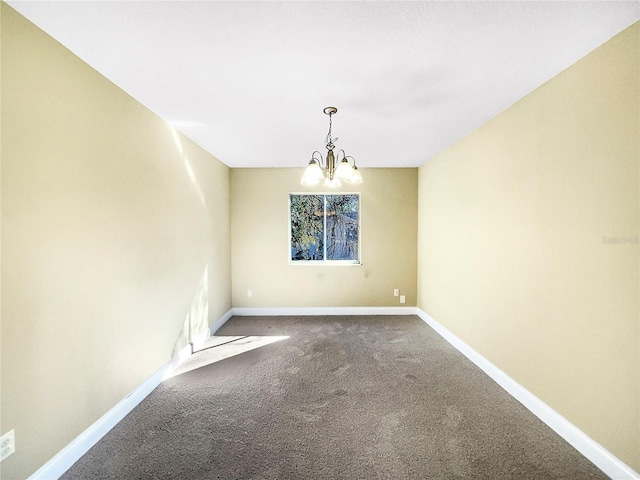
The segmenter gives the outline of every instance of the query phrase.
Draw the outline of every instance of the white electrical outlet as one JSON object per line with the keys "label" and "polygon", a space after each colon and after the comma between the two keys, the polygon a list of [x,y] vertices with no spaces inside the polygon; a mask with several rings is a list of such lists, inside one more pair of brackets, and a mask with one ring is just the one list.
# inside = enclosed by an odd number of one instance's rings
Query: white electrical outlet
{"label": "white electrical outlet", "polygon": [[401,295],[400,298],[400,303],[403,304],[404,304],[406,299],[405,300],[405,295]]}
{"label": "white electrical outlet", "polygon": [[399,295],[399,289],[394,289],[394,297],[398,297]]}
{"label": "white electrical outlet", "polygon": [[252,290],[248,290],[247,292],[247,296],[250,297],[252,297]]}
{"label": "white electrical outlet", "polygon": [[9,456],[15,452],[15,439],[14,430],[12,430],[0,437],[0,461],[2,461]]}

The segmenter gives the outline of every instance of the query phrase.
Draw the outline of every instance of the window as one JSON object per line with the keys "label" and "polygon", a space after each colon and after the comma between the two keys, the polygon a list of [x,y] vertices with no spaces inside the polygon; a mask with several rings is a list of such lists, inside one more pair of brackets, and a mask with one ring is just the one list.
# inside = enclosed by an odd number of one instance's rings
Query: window
{"label": "window", "polygon": [[360,264],[359,253],[359,194],[290,194],[290,261],[294,263],[341,264]]}

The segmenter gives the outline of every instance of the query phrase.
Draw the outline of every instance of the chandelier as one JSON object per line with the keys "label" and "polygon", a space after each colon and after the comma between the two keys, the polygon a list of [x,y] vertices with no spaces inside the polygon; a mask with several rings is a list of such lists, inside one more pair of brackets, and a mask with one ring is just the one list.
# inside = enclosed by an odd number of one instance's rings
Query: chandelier
{"label": "chandelier", "polygon": [[337,107],[327,107],[322,111],[329,116],[329,130],[325,141],[327,150],[326,160],[323,164],[322,154],[318,151],[314,151],[302,177],[301,184],[306,186],[317,185],[324,177],[324,186],[329,187],[337,187],[341,185],[343,181],[353,184],[357,184],[362,183],[362,177],[357,168],[354,158],[345,154],[344,150],[338,150],[337,159],[333,152],[337,138],[331,138],[332,115],[338,112]]}

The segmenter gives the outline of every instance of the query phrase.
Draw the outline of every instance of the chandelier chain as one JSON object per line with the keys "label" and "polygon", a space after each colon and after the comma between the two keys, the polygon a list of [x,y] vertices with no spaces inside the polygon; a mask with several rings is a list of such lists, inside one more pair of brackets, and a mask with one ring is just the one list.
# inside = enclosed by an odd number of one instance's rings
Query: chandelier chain
{"label": "chandelier chain", "polygon": [[338,140],[337,138],[333,139],[331,138],[332,128],[332,118],[333,112],[328,112],[329,118],[329,130],[326,139],[326,145],[329,150],[332,150],[334,146],[334,142]]}

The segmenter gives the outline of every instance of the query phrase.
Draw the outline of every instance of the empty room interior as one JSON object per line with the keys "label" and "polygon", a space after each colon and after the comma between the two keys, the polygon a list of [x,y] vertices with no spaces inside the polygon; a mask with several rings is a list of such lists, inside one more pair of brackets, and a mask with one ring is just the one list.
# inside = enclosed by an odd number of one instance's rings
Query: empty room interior
{"label": "empty room interior", "polygon": [[1,4],[1,302],[0,479],[170,478],[589,479],[640,479],[640,6],[639,2],[179,2],[35,2],[12,0]]}

